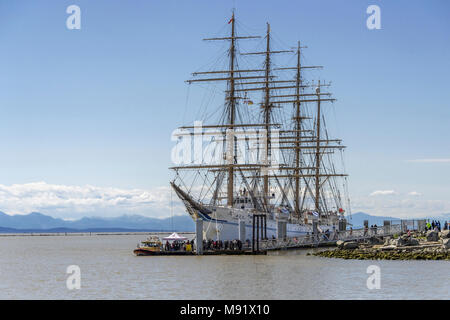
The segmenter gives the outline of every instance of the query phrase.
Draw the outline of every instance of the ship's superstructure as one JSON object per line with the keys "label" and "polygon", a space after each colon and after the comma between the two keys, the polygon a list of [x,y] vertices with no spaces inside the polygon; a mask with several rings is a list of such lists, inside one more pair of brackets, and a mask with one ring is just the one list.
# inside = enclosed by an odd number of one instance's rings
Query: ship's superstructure
{"label": "ship's superstructure", "polygon": [[[252,215],[266,215],[267,237],[276,236],[277,221],[286,221],[287,236],[304,235],[313,231],[313,222],[317,223],[319,231],[333,230],[344,217],[344,207],[349,208],[346,186],[346,174],[341,169],[343,146],[340,140],[329,137],[324,110],[327,103],[335,101],[325,89],[330,87],[329,83],[307,80],[304,74],[323,67],[302,65],[302,47],[299,41],[296,47],[275,51],[269,23],[264,36],[238,35],[236,30],[237,24],[234,13],[228,23],[230,34],[224,37],[209,38],[203,40],[228,43],[226,65],[221,68],[193,73],[188,83],[213,84],[208,90],[225,93],[221,104],[217,105],[194,121],[193,125],[180,127],[174,134],[177,144],[173,153],[175,177],[171,185],[193,219],[202,219],[204,223],[204,236],[208,239],[230,240],[239,238],[238,221],[245,221],[247,238],[251,238]],[[248,46],[254,40],[262,49],[246,52],[239,44],[244,41]],[[281,57],[289,63],[279,65]]]}

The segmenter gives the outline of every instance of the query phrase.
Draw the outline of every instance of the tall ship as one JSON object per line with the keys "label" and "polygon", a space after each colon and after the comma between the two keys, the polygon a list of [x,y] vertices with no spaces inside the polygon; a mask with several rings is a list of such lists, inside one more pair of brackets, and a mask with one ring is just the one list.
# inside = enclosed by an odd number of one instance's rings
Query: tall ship
{"label": "tall ship", "polygon": [[276,237],[280,220],[285,226],[284,236],[295,237],[320,232],[333,231],[346,222],[346,217],[350,212],[343,153],[344,147],[341,140],[331,137],[327,123],[330,105],[335,100],[329,91],[330,84],[311,77],[323,66],[303,65],[303,47],[299,40],[294,47],[278,48],[268,22],[263,36],[240,34],[241,24],[233,13],[231,18],[224,22],[228,34],[204,39],[209,42],[222,43],[223,51],[208,70],[195,71],[187,82],[190,85],[199,85],[204,89],[207,102],[195,109],[189,109],[193,122],[174,131],[172,138],[176,143],[172,152],[174,178],[171,182],[172,188],[184,204],[189,215],[195,220],[203,219],[203,234],[205,239],[233,240],[241,237],[239,227],[244,223],[246,238],[251,239],[255,215],[264,216],[266,234],[268,238]]}

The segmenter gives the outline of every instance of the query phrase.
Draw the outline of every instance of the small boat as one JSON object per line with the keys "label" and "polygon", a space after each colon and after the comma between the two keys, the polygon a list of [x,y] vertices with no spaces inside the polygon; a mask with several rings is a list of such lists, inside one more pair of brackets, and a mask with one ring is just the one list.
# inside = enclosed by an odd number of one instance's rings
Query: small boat
{"label": "small boat", "polygon": [[158,255],[161,253],[162,249],[162,243],[159,238],[158,236],[151,236],[146,240],[142,241],[141,244],[138,244],[137,248],[133,251],[135,255],[139,256],[154,255]]}

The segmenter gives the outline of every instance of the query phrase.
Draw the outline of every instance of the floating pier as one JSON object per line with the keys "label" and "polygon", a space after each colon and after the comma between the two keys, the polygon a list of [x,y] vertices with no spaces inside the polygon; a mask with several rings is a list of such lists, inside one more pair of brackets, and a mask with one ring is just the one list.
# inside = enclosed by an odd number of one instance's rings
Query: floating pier
{"label": "floating pier", "polygon": [[[174,256],[215,255],[265,255],[270,251],[308,248],[332,246],[336,246],[338,241],[350,241],[361,242],[374,237],[386,237],[404,233],[408,230],[417,230],[422,231],[425,227],[424,221],[408,220],[403,220],[398,224],[393,224],[389,221],[384,221],[383,226],[377,227],[368,227],[368,222],[365,220],[365,227],[360,229],[354,229],[347,230],[345,225],[339,225],[339,229],[331,232],[320,232],[316,225],[313,225],[313,230],[312,234],[295,237],[286,237],[286,222],[282,220],[278,221],[277,226],[277,238],[273,239],[267,239],[267,228],[265,215],[253,215],[252,239],[251,244],[246,246],[232,249],[207,249],[203,247],[203,222],[200,218],[195,221],[196,233],[195,245],[192,251],[176,250],[163,250],[155,252],[147,252],[138,248],[133,252],[137,255]],[[239,221],[238,225],[239,231],[239,240],[244,244],[245,234],[245,225],[244,221]]]}
{"label": "floating pier", "polygon": [[[240,250],[207,250],[203,251],[201,255],[209,256],[216,255],[267,255],[267,250],[262,251]],[[194,256],[198,254],[193,251],[183,251],[179,250],[173,251],[163,251],[147,252],[143,250],[135,249],[134,252],[136,256]]]}

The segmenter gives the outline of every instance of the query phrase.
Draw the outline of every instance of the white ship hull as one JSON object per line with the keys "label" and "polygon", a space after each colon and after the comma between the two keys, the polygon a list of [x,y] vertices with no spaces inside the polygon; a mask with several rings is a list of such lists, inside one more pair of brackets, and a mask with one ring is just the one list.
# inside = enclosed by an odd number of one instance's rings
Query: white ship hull
{"label": "white ship hull", "polygon": [[[249,210],[223,207],[208,207],[212,212],[210,215],[197,212],[199,218],[203,220],[203,233],[204,239],[211,240],[232,240],[239,239],[243,241],[252,239],[253,229],[253,219],[252,221],[253,212]],[[312,226],[309,224],[286,223],[286,225],[286,236],[289,237],[303,236],[312,233]],[[267,214],[266,226],[267,238],[277,238],[277,218],[272,214]],[[239,228],[239,221],[245,221],[245,239],[240,239]],[[334,231],[334,226],[328,225],[318,225],[319,229],[325,231],[327,230]],[[195,219],[195,216],[190,215]]]}

